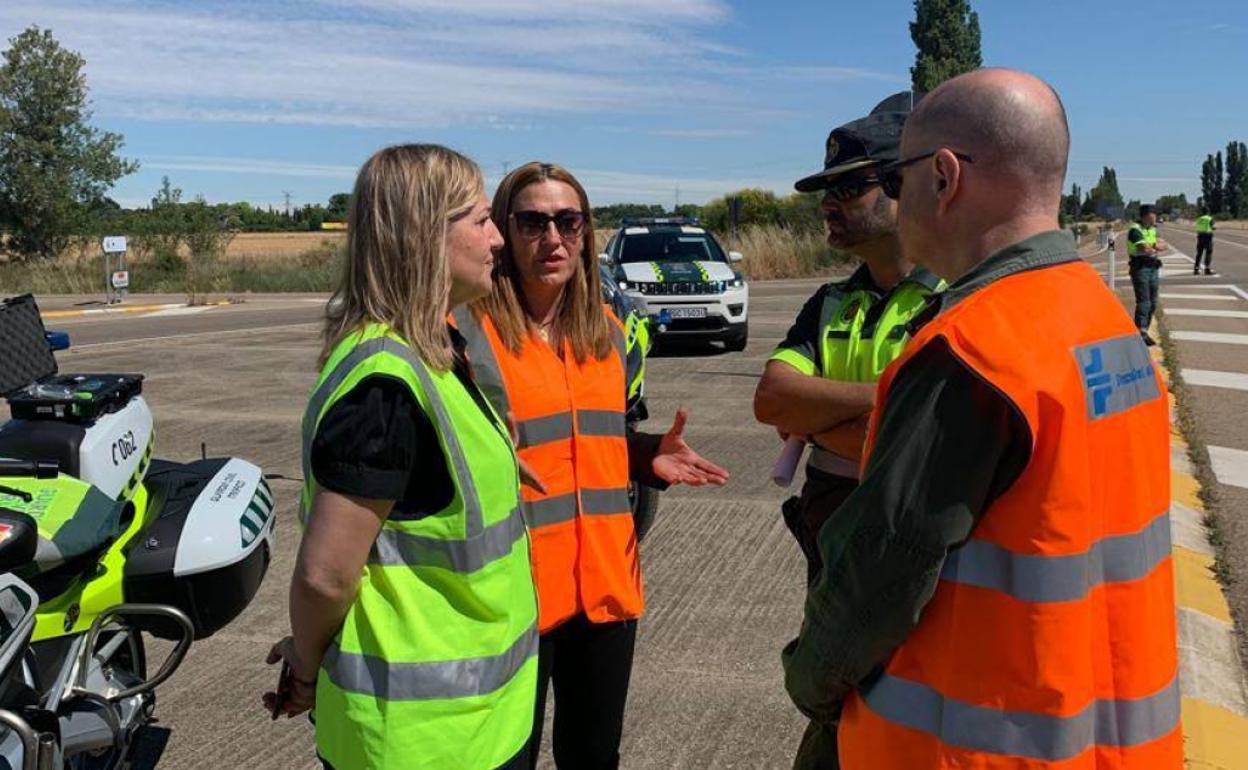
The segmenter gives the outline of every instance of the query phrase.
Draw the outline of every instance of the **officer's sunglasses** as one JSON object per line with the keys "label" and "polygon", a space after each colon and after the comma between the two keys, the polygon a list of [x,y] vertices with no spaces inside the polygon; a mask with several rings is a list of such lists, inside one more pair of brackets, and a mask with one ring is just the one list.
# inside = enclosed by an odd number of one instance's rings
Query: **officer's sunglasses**
{"label": "officer's sunglasses", "polygon": [[567,209],[556,212],[553,216],[544,212],[530,210],[513,212],[511,216],[516,225],[518,233],[526,239],[533,239],[540,238],[547,230],[550,223],[554,223],[560,236],[565,239],[571,239],[580,235],[585,223],[585,216],[583,212],[572,209]]}
{"label": "officer's sunglasses", "polygon": [[881,179],[877,176],[868,176],[829,185],[824,188],[824,195],[838,202],[845,202],[862,196],[871,188],[881,184]]}
{"label": "officer's sunglasses", "polygon": [[[891,199],[899,199],[903,181],[902,169],[917,162],[931,158],[938,154],[943,147],[935,150],[887,164],[878,171],[879,184],[883,193]],[[967,163],[974,163],[973,158],[966,154],[950,150],[956,158]]]}

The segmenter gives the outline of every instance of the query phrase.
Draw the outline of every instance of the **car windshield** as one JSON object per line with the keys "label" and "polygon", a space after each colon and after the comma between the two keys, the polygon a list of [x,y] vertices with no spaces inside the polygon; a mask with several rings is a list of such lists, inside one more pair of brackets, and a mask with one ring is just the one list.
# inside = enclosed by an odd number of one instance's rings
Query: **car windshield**
{"label": "car windshield", "polygon": [[692,233],[676,230],[662,230],[642,233],[625,233],[619,261],[623,263],[648,262],[679,262],[708,261],[727,262],[726,257],[716,241],[708,233]]}

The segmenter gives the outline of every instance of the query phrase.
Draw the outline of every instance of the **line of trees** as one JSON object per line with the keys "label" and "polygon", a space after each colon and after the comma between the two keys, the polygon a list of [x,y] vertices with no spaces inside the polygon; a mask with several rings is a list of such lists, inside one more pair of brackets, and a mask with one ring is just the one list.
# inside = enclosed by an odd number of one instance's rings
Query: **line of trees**
{"label": "line of trees", "polygon": [[1232,141],[1227,144],[1224,156],[1222,151],[1208,155],[1201,168],[1201,196],[1198,202],[1199,206],[1215,216],[1234,218],[1248,218],[1248,149],[1243,142]]}

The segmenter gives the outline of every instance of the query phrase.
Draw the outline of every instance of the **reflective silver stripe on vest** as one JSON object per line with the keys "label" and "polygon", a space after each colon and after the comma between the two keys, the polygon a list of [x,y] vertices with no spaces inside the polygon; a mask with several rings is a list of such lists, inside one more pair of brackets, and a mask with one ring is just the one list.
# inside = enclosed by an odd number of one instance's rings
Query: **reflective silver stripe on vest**
{"label": "reflective silver stripe on vest", "polygon": [[475,383],[492,405],[501,418],[508,419],[511,409],[500,369],[482,324],[467,306],[460,305],[452,313],[457,329],[466,341],[466,352]]}
{"label": "reflective silver stripe on vest", "polygon": [[996,709],[947,698],[928,686],[885,674],[865,692],[864,699],[871,710],[886,720],[933,736],[946,745],[977,751],[1055,762],[1076,757],[1094,746],[1127,747],[1138,745],[1167,736],[1179,725],[1180,695],[1178,677],[1157,693],[1137,700],[1095,700],[1079,713],[1066,718],[1038,713]]}
{"label": "reflective silver stripe on vest", "polygon": [[584,489],[580,492],[583,515],[610,514],[626,513],[631,511],[627,490],[623,488],[613,489]]}
{"label": "reflective silver stripe on vest", "polygon": [[625,416],[622,412],[610,410],[578,410],[576,414],[578,433],[589,436],[618,437],[622,438],[625,434]]}
{"label": "reflective silver stripe on vest", "polygon": [[562,412],[521,421],[516,423],[520,449],[571,438],[573,434],[573,421],[570,412]]}
{"label": "reflective silver stripe on vest", "polygon": [[576,518],[577,504],[576,492],[521,503],[525,520],[530,527],[538,527],[570,521]]}
{"label": "reflective silver stripe on vest", "polygon": [[327,651],[321,664],[332,683],[346,692],[374,697],[387,701],[403,701],[465,698],[491,693],[508,684],[528,661],[538,653],[538,628],[533,624],[501,655],[445,661],[410,663],[389,662],[379,657],[343,652],[335,641]]}
{"label": "reflective silver stripe on vest", "polygon": [[1136,533],[1102,538],[1084,553],[1060,556],[1044,556],[1014,553],[992,543],[974,539],[950,553],[942,570],[942,579],[966,585],[994,590],[1026,602],[1060,602],[1082,599],[1097,585],[1137,580],[1149,574],[1171,553],[1169,512],[1156,516],[1144,529]]}
{"label": "reflective silver stripe on vest", "polygon": [[386,566],[436,567],[462,574],[471,573],[511,553],[516,542],[525,536],[525,525],[518,507],[505,519],[485,528],[477,537],[466,540],[451,540],[429,537],[385,527],[380,531],[369,554],[369,563]]}

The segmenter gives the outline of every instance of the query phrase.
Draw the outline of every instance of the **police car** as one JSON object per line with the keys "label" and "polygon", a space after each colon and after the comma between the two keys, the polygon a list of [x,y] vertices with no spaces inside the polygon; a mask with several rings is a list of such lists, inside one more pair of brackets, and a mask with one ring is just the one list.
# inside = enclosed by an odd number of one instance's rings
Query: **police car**
{"label": "police car", "polygon": [[748,286],[743,276],[732,267],[743,259],[741,254],[723,250],[712,234],[687,217],[626,220],[599,257],[611,270],[617,286],[631,299],[640,312],[653,318],[652,331],[662,338],[682,337],[723,341],[728,350],[743,351],[748,341]]}

